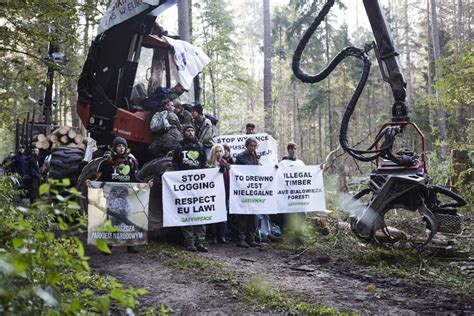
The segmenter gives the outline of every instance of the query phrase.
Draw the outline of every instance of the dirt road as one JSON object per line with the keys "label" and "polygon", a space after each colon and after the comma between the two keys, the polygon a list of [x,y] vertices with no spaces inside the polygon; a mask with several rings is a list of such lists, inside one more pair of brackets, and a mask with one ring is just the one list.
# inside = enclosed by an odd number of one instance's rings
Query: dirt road
{"label": "dirt road", "polygon": [[141,305],[147,307],[154,306],[159,308],[162,303],[174,313],[191,315],[200,314],[222,315],[226,314],[289,313],[314,313],[314,306],[323,306],[337,312],[354,312],[362,314],[387,313],[409,315],[419,313],[474,314],[474,299],[451,294],[447,290],[431,284],[421,283],[406,279],[374,277],[365,269],[354,265],[343,259],[335,260],[325,254],[311,254],[278,249],[271,245],[259,248],[243,249],[230,245],[211,245],[209,254],[183,252],[182,247],[151,242],[151,245],[140,247],[140,254],[128,254],[121,248],[114,248],[113,255],[103,255],[92,247],[88,248],[93,271],[103,275],[111,275],[126,285],[141,288],[146,288],[149,292],[139,300]]}

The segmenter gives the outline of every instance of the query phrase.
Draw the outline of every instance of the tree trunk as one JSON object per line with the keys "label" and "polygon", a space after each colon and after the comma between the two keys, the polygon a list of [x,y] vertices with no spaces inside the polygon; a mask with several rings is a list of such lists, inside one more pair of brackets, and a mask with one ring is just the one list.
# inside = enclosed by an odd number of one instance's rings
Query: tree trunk
{"label": "tree trunk", "polygon": [[[441,54],[439,34],[439,30],[437,18],[437,13],[436,0],[430,0],[431,8],[431,32],[433,43],[433,54],[435,66],[435,78],[438,79],[442,76],[440,75],[441,68],[439,62],[440,62]],[[437,124],[439,132],[439,136],[441,143],[441,153],[442,157],[447,157],[447,152],[446,143],[447,139],[446,126],[446,113],[443,105],[441,101],[438,89],[435,89],[435,93],[437,105]]]}
{"label": "tree trunk", "polygon": [[273,135],[272,101],[271,63],[271,35],[270,12],[270,7],[269,0],[263,0],[263,10],[264,32],[263,36],[264,38],[264,85],[263,89],[264,95],[264,126],[265,130],[268,134]]}
{"label": "tree trunk", "polygon": [[190,15],[189,17],[190,12],[188,0],[182,0],[178,2],[178,33],[181,39],[185,41],[190,42]]}

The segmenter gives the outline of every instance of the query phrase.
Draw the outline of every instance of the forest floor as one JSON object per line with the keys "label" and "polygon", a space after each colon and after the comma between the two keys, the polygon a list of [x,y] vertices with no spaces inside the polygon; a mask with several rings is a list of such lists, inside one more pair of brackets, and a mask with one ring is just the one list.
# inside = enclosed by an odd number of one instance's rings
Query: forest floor
{"label": "forest floor", "polygon": [[125,253],[125,247],[114,247],[112,255],[104,255],[90,245],[87,250],[93,272],[113,277],[127,286],[146,289],[148,293],[138,299],[143,309],[151,307],[174,314],[194,315],[257,314],[325,314],[340,313],[375,314],[474,314],[473,269],[473,256],[455,252],[446,255],[446,251],[424,254],[406,250],[382,249],[362,244],[350,237],[340,235],[336,238],[330,235],[320,238],[309,248],[305,242],[289,244],[282,242],[265,244],[260,248],[241,249],[232,244],[220,245],[209,245],[209,253],[188,253],[179,245],[155,242],[139,247],[140,254]]}

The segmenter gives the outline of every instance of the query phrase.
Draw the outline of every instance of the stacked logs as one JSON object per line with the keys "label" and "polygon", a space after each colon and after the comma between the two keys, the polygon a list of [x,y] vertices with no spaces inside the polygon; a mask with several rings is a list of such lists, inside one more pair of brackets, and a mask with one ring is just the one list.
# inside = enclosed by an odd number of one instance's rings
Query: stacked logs
{"label": "stacked logs", "polygon": [[79,148],[85,150],[87,144],[85,137],[77,132],[76,128],[67,126],[61,126],[52,132],[50,135],[46,136],[43,134],[39,134],[34,137],[32,145],[39,149],[44,149],[62,147],[70,147]]}

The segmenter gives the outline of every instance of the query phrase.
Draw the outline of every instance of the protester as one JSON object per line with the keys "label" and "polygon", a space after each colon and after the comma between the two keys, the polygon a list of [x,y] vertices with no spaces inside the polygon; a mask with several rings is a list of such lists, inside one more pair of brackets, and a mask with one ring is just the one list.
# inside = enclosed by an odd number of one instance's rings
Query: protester
{"label": "protester", "polygon": [[[136,176],[138,166],[138,162],[134,156],[130,152],[127,141],[121,137],[115,137],[112,144],[112,150],[107,158],[99,164],[97,175],[97,180],[104,182],[119,182],[123,183],[130,182],[139,182]],[[133,246],[127,246],[127,252],[132,253],[136,253],[139,251]],[[110,194],[117,195],[123,195],[123,192],[119,192],[119,190],[116,190]],[[112,222],[117,224],[121,221],[113,217],[111,218]]]}
{"label": "protester", "polygon": [[[176,147],[173,153],[172,163],[174,170],[183,170],[200,169],[206,167],[206,157],[203,146],[195,136],[195,131],[193,125],[187,125],[183,127],[184,139]],[[184,236],[184,245],[186,250],[194,252],[194,251],[207,252],[208,250],[203,244],[206,232],[205,225],[194,225],[192,226],[182,226],[181,229]]]}
{"label": "protester", "polygon": [[305,164],[303,161],[297,158],[297,146],[295,143],[292,142],[288,143],[287,148],[288,155],[287,155],[283,157],[281,162],[280,163],[281,166],[304,166]]}
{"label": "protester", "polygon": [[26,187],[27,185],[30,200],[30,204],[34,202],[39,198],[39,188],[41,177],[41,171],[39,161],[39,148],[32,148],[30,155],[27,160],[27,164]]}
{"label": "protester", "polygon": [[[210,156],[208,160],[208,166],[212,168],[215,167],[219,167],[224,177],[224,183],[226,198],[226,208],[228,212],[229,188],[229,171],[230,165],[226,159],[224,159],[224,147],[221,145],[214,145],[211,150]],[[227,226],[225,222],[210,224],[211,234],[213,243],[227,243],[226,236]]]}
{"label": "protester", "polygon": [[[292,222],[296,223],[300,223],[304,221],[306,216],[305,213],[295,213],[293,214],[275,214],[271,216],[272,222],[276,224],[284,230],[285,230],[288,225],[288,223]],[[286,167],[299,166],[303,166],[306,164],[302,160],[298,159],[297,154],[297,145],[290,141],[287,145],[287,152],[288,154],[283,157],[279,164],[281,166]],[[274,236],[270,235],[269,236],[270,239],[273,239]]]}
{"label": "protester", "polygon": [[174,112],[175,111],[174,102],[169,99],[165,99],[162,104],[162,105],[158,111],[161,114],[164,110],[166,115],[159,118],[166,121],[164,128],[159,130],[155,132],[155,138],[153,142],[149,147],[150,152],[156,157],[161,157],[166,155],[174,149],[179,142],[183,139],[181,131],[181,126],[180,121],[178,117]]}
{"label": "protester", "polygon": [[24,153],[25,150],[23,146],[19,145],[17,152],[12,158],[11,170],[13,174],[14,173],[18,174],[20,177],[20,181],[24,181],[23,180],[27,173],[27,157]]}
{"label": "protester", "polygon": [[[255,224],[255,231],[258,231],[258,240],[261,241],[270,241],[269,237],[271,234],[271,227],[270,216],[267,214],[256,214],[254,220]],[[246,124],[246,133],[247,135],[251,135],[256,133],[256,124],[250,122]]]}
{"label": "protester", "polygon": [[[255,215],[240,215],[236,215],[238,236],[237,245],[239,247],[246,248],[259,246],[255,241],[256,221]],[[257,156],[256,150],[258,145],[257,141],[254,137],[250,137],[246,139],[245,145],[246,149],[241,153],[237,155],[235,164],[240,165],[259,165],[259,160]]]}
{"label": "protester", "polygon": [[192,124],[192,120],[193,120],[191,113],[183,106],[179,100],[175,100],[173,101],[175,108],[175,113],[177,116],[181,125],[188,125]]}
{"label": "protester", "polygon": [[206,157],[208,157],[211,149],[214,144],[213,139],[215,135],[215,131],[210,120],[203,115],[203,108],[201,104],[195,104],[191,109],[191,113],[193,120],[193,124],[196,136],[199,141],[204,147]]}
{"label": "protester", "polygon": [[222,145],[224,149],[224,154],[223,159],[225,159],[226,160],[228,164],[234,164],[234,159],[232,157],[231,153],[231,149],[229,145],[228,144],[224,144]]}
{"label": "protester", "polygon": [[256,127],[254,123],[250,123],[250,122],[246,124],[246,134],[255,134],[255,129]]}
{"label": "protester", "polygon": [[21,199],[25,198],[25,190],[27,190],[26,184],[25,182],[25,178],[27,174],[27,157],[24,152],[25,151],[24,147],[20,145],[17,150],[17,153],[12,157],[10,167],[11,172],[18,175],[18,179],[20,192],[20,197]]}

